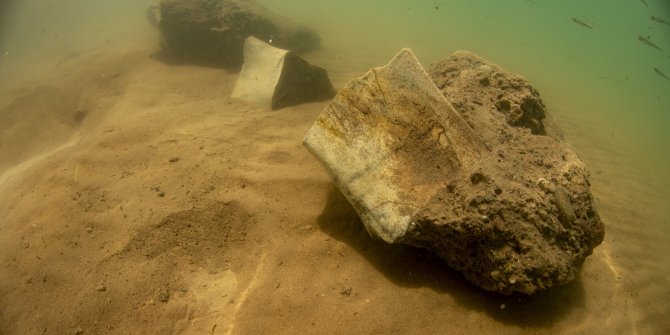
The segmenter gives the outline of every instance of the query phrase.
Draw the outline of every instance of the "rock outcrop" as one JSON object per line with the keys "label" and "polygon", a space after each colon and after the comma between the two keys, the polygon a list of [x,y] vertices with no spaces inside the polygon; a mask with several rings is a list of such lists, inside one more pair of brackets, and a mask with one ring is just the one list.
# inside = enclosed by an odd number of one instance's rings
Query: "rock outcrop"
{"label": "rock outcrop", "polygon": [[[516,292],[529,294],[573,280],[584,260],[603,239],[604,230],[595,208],[589,189],[589,171],[570,147],[560,141],[558,136],[547,136],[543,120],[546,113],[537,93],[522,78],[506,73],[497,67],[469,54],[460,53],[434,66],[429,77],[410,50],[404,49],[385,67],[372,69],[364,76],[348,83],[321,114],[305,138],[304,144],[324,165],[339,188],[359,214],[369,233],[390,243],[402,243],[432,250],[477,286],[504,294]],[[458,111],[447,100],[445,96],[457,99]],[[509,101],[509,107],[499,108],[500,101]]]}
{"label": "rock outcrop", "polygon": [[247,37],[254,36],[262,40],[267,41],[278,47],[300,53],[312,51],[319,48],[320,38],[313,30],[296,24],[284,17],[275,14],[252,0],[161,0],[160,5],[160,15],[150,6],[147,13],[150,22],[157,21],[162,37],[163,56],[176,61],[239,69],[243,62],[243,45]]}
{"label": "rock outcrop", "polygon": [[244,50],[244,63],[232,94],[232,97],[255,103],[273,109],[273,110],[306,102],[321,101],[329,99],[335,95],[335,91],[330,81],[326,70],[310,64],[293,52],[275,47],[252,36],[246,39]]}

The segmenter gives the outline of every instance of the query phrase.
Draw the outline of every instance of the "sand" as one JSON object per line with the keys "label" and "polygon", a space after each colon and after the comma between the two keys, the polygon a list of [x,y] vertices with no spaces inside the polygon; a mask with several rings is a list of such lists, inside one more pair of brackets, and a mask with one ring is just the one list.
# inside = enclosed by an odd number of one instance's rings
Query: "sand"
{"label": "sand", "polygon": [[[358,217],[315,159],[301,145],[302,138],[326,103],[312,103],[273,112],[229,98],[237,75],[215,68],[167,65],[149,57],[157,49],[153,43],[135,43],[100,52],[73,55],[37,81],[2,91],[0,109],[17,113],[16,121],[0,118],[0,127],[12,126],[14,136],[0,143],[4,155],[0,167],[0,326],[1,334],[104,334],[268,334],[395,334],[540,334],[655,334],[670,329],[668,302],[670,284],[663,271],[670,265],[662,247],[663,237],[644,229],[664,217],[658,211],[666,194],[644,181],[634,161],[629,161],[577,115],[554,115],[568,138],[594,172],[593,191],[608,232],[605,241],[586,262],[579,278],[570,284],[533,296],[499,296],[476,288],[429,253],[408,247],[392,246],[369,238]],[[369,59],[355,62],[330,57],[327,49],[307,59],[330,70],[336,89],[368,66]]]}

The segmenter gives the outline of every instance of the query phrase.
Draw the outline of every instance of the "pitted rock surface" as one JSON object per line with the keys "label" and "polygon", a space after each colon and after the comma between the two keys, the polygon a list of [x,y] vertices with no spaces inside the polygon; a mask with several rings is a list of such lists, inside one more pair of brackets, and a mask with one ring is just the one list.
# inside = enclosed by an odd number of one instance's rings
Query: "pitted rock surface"
{"label": "pitted rock surface", "polygon": [[[604,230],[589,190],[589,171],[570,146],[563,142],[558,131],[546,131],[547,114],[537,92],[521,77],[507,73],[497,66],[467,52],[459,52],[432,67],[430,79],[409,49],[403,49],[387,66],[375,69],[346,85],[319,117],[305,139],[305,145],[324,165],[341,191],[353,205],[371,235],[392,243],[404,243],[433,251],[478,287],[504,294],[518,292],[530,294],[573,280],[585,259],[603,239]],[[509,101],[510,108],[500,108],[501,101]],[[450,98],[456,101],[456,109],[449,102]]]}

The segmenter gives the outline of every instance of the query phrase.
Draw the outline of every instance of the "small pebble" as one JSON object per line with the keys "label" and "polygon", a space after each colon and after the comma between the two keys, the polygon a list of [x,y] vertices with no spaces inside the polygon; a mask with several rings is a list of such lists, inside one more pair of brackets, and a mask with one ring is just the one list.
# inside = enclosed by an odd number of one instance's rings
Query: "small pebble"
{"label": "small pebble", "polygon": [[501,304],[500,307],[501,310],[503,310],[507,307],[506,306],[505,304]]}
{"label": "small pebble", "polygon": [[99,285],[96,289],[96,291],[102,292],[106,291],[106,286],[104,285]]}
{"label": "small pebble", "polygon": [[169,293],[165,291],[161,292],[160,292],[157,297],[159,301],[164,302],[164,303],[168,302],[169,298]]}
{"label": "small pebble", "polygon": [[87,233],[91,233],[93,229],[92,227],[87,227],[85,228]]}
{"label": "small pebble", "polygon": [[75,335],[79,335],[84,334],[84,331],[82,327],[81,326],[77,326],[75,329],[74,333]]}
{"label": "small pebble", "polygon": [[501,279],[501,274],[499,270],[495,270],[490,273],[492,279],[494,279],[496,281],[500,281]]}

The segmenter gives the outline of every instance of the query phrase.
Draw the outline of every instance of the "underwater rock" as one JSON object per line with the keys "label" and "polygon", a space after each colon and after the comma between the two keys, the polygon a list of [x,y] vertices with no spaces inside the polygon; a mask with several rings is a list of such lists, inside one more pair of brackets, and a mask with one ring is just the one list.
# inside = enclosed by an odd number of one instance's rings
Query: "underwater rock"
{"label": "underwater rock", "polygon": [[370,234],[390,243],[402,241],[412,227],[412,220],[438,190],[446,187],[451,175],[465,165],[474,164],[486,149],[481,140],[453,109],[438,90],[409,49],[402,49],[387,66],[370,70],[366,75],[347,84],[320,115],[304,139],[305,146],[322,162],[340,189],[357,211]]}
{"label": "underwater rock", "polygon": [[[431,250],[480,288],[505,294],[519,292],[530,294],[573,280],[584,260],[603,239],[604,229],[595,208],[589,189],[589,171],[569,146],[554,137],[531,133],[532,129],[541,129],[536,122],[517,124],[502,110],[495,107],[496,100],[479,93],[491,86],[483,83],[478,71],[487,73],[488,79],[511,75],[486,62],[461,62],[462,53],[452,56],[449,71],[433,71],[431,79],[409,49],[404,49],[386,66],[370,70],[366,75],[348,83],[324,110],[304,139],[304,144],[324,166],[361,218],[369,234],[390,243],[401,243]],[[439,82],[443,93],[462,94],[462,101],[482,101],[465,110],[455,110],[432,81]],[[499,86],[499,94],[513,96],[522,85]],[[443,80],[444,73],[455,74],[450,80]]]}
{"label": "underwater rock", "polygon": [[147,19],[151,25],[157,28],[159,28],[160,23],[161,19],[160,6],[160,2],[157,0],[155,1],[151,1],[148,5],[146,10],[145,13]]}
{"label": "underwater rock", "polygon": [[232,94],[232,97],[269,107],[273,110],[307,102],[328,100],[335,95],[335,91],[330,81],[326,70],[310,64],[293,52],[275,47],[252,36],[246,39],[244,47],[244,63]]}
{"label": "underwater rock", "polygon": [[162,40],[163,56],[172,61],[195,63],[237,69],[243,64],[243,44],[247,37],[254,36],[262,40],[270,42],[277,47],[303,53],[319,49],[320,39],[314,31],[306,27],[298,25],[286,18],[273,13],[252,0],[161,0],[160,5],[160,15],[150,15],[160,19],[159,25]]}
{"label": "underwater rock", "polygon": [[[469,117],[467,112],[489,102],[493,102],[493,106],[506,117],[506,122],[512,126],[528,128],[534,134],[546,135],[545,127],[543,121],[546,116],[544,103],[540,99],[538,91],[530,85],[523,77],[503,71],[499,67],[465,51],[458,51],[453,56],[432,65],[429,72],[436,85],[453,105],[465,118]],[[450,84],[455,81],[469,84],[457,86]]]}

